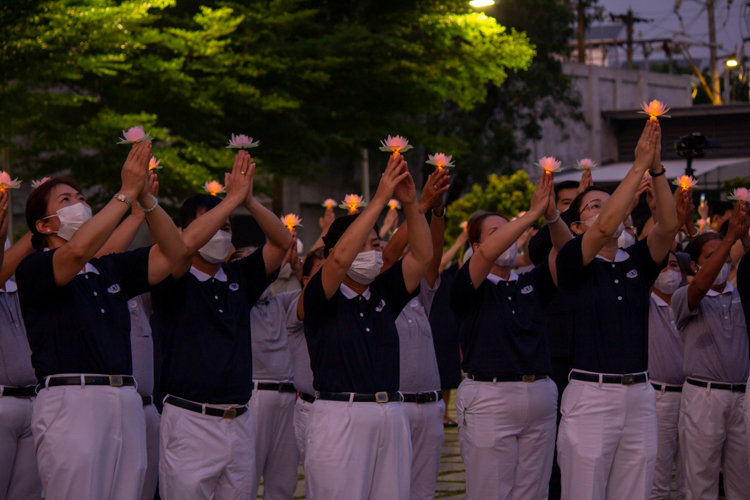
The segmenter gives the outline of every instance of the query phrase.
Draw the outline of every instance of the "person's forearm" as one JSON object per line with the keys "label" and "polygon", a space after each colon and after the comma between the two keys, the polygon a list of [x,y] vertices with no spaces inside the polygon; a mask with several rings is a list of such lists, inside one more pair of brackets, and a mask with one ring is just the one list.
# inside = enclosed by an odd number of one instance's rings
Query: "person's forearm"
{"label": "person's forearm", "polygon": [[388,200],[381,199],[376,196],[364,209],[339,239],[335,246],[336,251],[333,257],[333,261],[339,269],[345,271],[347,271],[365,243],[381,212],[386,205]]}
{"label": "person's forearm", "polygon": [[550,231],[550,235],[554,249],[558,251],[569,241],[573,239],[573,235],[565,222],[559,217],[555,223],[548,224]]}
{"label": "person's forearm", "polygon": [[182,237],[186,247],[187,256],[193,257],[217,232],[239,204],[237,200],[229,198],[225,198],[216,206],[191,222],[187,228],[183,228]]}
{"label": "person's forearm", "polygon": [[665,175],[662,175],[653,180],[654,195],[656,207],[659,217],[655,222],[655,225],[651,232],[657,231],[663,234],[674,236],[679,228],[675,203],[674,198]]}
{"label": "person's forearm", "polygon": [[402,206],[408,227],[407,234],[408,243],[413,257],[416,261],[427,265],[431,260],[433,256],[432,240],[430,233],[430,228],[427,222],[423,211],[418,203],[413,203]]}
{"label": "person's forearm", "polygon": [[593,227],[598,226],[599,231],[609,237],[614,234],[620,224],[625,220],[627,211],[639,186],[644,173],[647,166],[637,161],[630,170],[615,191],[604,205]]}
{"label": "person's forearm", "polygon": [[425,278],[430,287],[434,287],[436,281],[438,276],[442,260],[444,240],[444,217],[437,218],[433,213],[430,225],[430,229],[432,240],[433,255],[425,275]]}
{"label": "person's forearm", "polygon": [[246,208],[257,222],[266,236],[269,244],[286,251],[291,243],[292,239],[292,235],[276,215],[263,206],[255,197],[252,197],[249,203],[246,204]]}
{"label": "person's forearm", "polygon": [[65,256],[72,259],[75,263],[81,267],[97,254],[111,236],[120,221],[130,208],[126,203],[113,199],[99,212],[80,227],[63,247]]}
{"label": "person's forearm", "polygon": [[534,214],[529,212],[514,220],[509,222],[489,236],[482,244],[474,254],[480,256],[485,261],[491,264],[493,262],[521,237],[525,230],[529,227],[539,218],[539,214]]}
{"label": "person's forearm", "polygon": [[697,305],[711,288],[716,278],[724,265],[734,243],[730,238],[724,238],[720,244],[714,252],[699,270],[689,285],[688,293],[689,305],[690,309],[694,310]]}
{"label": "person's forearm", "polygon": [[184,258],[186,254],[186,246],[180,234],[169,215],[159,206],[152,211],[146,214],[146,219],[148,223],[153,242],[158,245],[161,253],[171,261],[176,262]]}
{"label": "person's forearm", "polygon": [[99,257],[115,253],[121,253],[127,250],[134,239],[138,230],[145,219],[145,215],[142,211],[138,211],[129,216],[115,229],[110,237],[107,241],[97,253],[96,256]]}
{"label": "person's forearm", "polygon": [[31,231],[27,233],[6,251],[5,251],[1,269],[0,270],[0,283],[5,283],[14,274],[17,267],[23,259],[35,252],[31,243],[32,235]]}
{"label": "person's forearm", "polygon": [[384,262],[382,271],[389,269],[392,265],[400,259],[402,254],[408,243],[408,221],[407,219],[391,237],[383,251],[383,260]]}
{"label": "person's forearm", "polygon": [[453,259],[463,244],[460,239],[457,239],[450,249],[442,255],[441,262],[441,268],[446,267]]}

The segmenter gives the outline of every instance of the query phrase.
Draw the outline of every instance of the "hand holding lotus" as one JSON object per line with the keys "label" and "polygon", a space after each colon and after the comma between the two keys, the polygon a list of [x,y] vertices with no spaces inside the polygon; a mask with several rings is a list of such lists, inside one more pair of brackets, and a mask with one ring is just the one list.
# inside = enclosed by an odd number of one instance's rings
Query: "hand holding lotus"
{"label": "hand holding lotus", "polygon": [[648,121],[645,126],[642,134],[635,149],[635,158],[634,167],[637,167],[640,171],[644,172],[652,166],[656,149],[656,142],[660,141],[661,137],[659,125],[659,121]]}
{"label": "hand holding lotus", "polygon": [[550,193],[553,183],[554,175],[550,173],[541,175],[539,182],[532,196],[530,206],[528,213],[532,215],[534,219],[537,219],[545,213],[549,205]]}
{"label": "hand holding lotus", "polygon": [[238,206],[244,202],[249,197],[251,182],[254,172],[255,165],[250,163],[250,155],[242,149],[235,157],[233,168],[231,173],[225,174],[225,189],[227,194],[226,198]]}
{"label": "hand holding lotus", "polygon": [[744,203],[737,203],[734,208],[732,215],[729,221],[729,227],[727,232],[727,236],[731,241],[735,241],[744,237],[748,232],[748,222],[747,205]]}
{"label": "hand holding lotus", "polygon": [[430,209],[438,209],[442,210],[443,200],[443,195],[450,187],[449,183],[450,179],[450,174],[448,170],[444,169],[436,169],[430,174],[424,187],[420,199],[420,206],[425,213]]}
{"label": "hand holding lotus", "polygon": [[8,202],[9,200],[7,192],[3,191],[0,191],[0,239],[4,244],[6,240],[7,236],[8,228]]}
{"label": "hand holding lotus", "polygon": [[[405,161],[401,155],[390,156],[385,172],[382,175],[378,188],[372,201],[379,201],[384,208],[393,196],[396,186],[405,178],[410,175]],[[404,204],[403,200],[399,200]]]}
{"label": "hand holding lotus", "polygon": [[125,162],[121,173],[122,185],[120,192],[126,196],[132,201],[142,192],[147,184],[149,159],[151,155],[151,142],[147,140],[136,143],[132,148]]}

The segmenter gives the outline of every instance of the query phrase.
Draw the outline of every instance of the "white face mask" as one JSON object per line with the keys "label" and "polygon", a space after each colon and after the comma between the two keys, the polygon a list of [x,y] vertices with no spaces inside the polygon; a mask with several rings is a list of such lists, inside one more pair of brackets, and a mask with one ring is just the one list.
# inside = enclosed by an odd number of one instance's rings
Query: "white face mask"
{"label": "white face mask", "polygon": [[671,295],[678,289],[682,280],[682,276],[681,272],[672,269],[668,269],[662,272],[661,272],[654,284],[655,288],[664,294]]}
{"label": "white face mask", "polygon": [[515,241],[509,248],[494,261],[495,264],[502,267],[511,267],[515,266],[518,257],[517,244]]}
{"label": "white face mask", "polygon": [[207,261],[214,264],[225,261],[230,249],[231,241],[231,235],[228,231],[219,230],[211,238],[199,251],[199,254]]}
{"label": "white face mask", "polygon": [[347,273],[349,277],[358,283],[366,285],[370,284],[379,274],[383,264],[382,252],[374,250],[372,251],[360,252],[352,263]]}
{"label": "white face mask", "polygon": [[[625,230],[624,223],[621,222],[620,224],[613,235],[614,238],[619,239]],[[592,227],[594,223],[598,218],[599,214],[597,214],[583,222],[589,227]]]}
{"label": "white face mask", "polygon": [[629,231],[625,231],[618,237],[618,244],[619,248],[628,248],[636,243],[636,239]]}
{"label": "white face mask", "polygon": [[82,203],[76,203],[76,204],[64,207],[56,211],[55,215],[45,217],[42,219],[46,219],[57,216],[60,222],[60,226],[56,234],[60,237],[68,241],[82,225],[92,217],[92,211],[88,206]]}
{"label": "white face mask", "polygon": [[716,278],[713,284],[715,286],[724,284],[727,280],[731,271],[731,264],[725,263],[722,268],[719,274]]}

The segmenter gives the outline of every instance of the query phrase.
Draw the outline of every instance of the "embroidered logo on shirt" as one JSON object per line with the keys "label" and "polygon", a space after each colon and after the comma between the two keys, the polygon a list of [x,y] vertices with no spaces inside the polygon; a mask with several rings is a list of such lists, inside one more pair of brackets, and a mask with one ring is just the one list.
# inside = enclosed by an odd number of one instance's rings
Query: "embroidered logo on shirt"
{"label": "embroidered logo on shirt", "polygon": [[528,285],[521,290],[521,294],[526,294],[531,293],[534,289],[532,285]]}
{"label": "embroidered logo on shirt", "polygon": [[120,292],[121,288],[120,288],[119,284],[113,284],[106,290],[111,294],[115,294],[119,292]]}
{"label": "embroidered logo on shirt", "polygon": [[386,304],[384,300],[381,299],[381,300],[376,308],[376,312],[381,312],[384,308]]}
{"label": "embroidered logo on shirt", "polygon": [[237,291],[239,288],[239,284],[237,283],[231,283],[229,286],[229,290],[233,291]]}
{"label": "embroidered logo on shirt", "polygon": [[626,277],[632,279],[637,277],[638,275],[638,271],[635,269],[631,270],[626,274]]}

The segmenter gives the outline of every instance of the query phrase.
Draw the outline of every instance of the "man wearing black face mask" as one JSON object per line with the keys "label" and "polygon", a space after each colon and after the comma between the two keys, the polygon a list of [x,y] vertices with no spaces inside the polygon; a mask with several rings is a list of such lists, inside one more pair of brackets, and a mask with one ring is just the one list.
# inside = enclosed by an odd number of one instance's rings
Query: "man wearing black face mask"
{"label": "man wearing black face mask", "polygon": [[[187,257],[178,263],[173,273],[152,292],[154,312],[152,325],[163,346],[161,394],[166,395],[160,434],[160,494],[163,499],[223,499],[244,497],[251,488],[255,471],[255,423],[247,405],[252,392],[252,361],[250,331],[250,310],[264,291],[274,280],[291,241],[291,235],[277,217],[261,205],[252,195],[252,179],[255,167],[245,150],[236,155],[232,174],[226,176],[226,196],[223,200],[209,195],[195,195],[183,204],[180,214],[180,225],[187,250]],[[242,203],[267,235],[268,243],[248,257],[225,264],[231,244],[230,213]]]}

